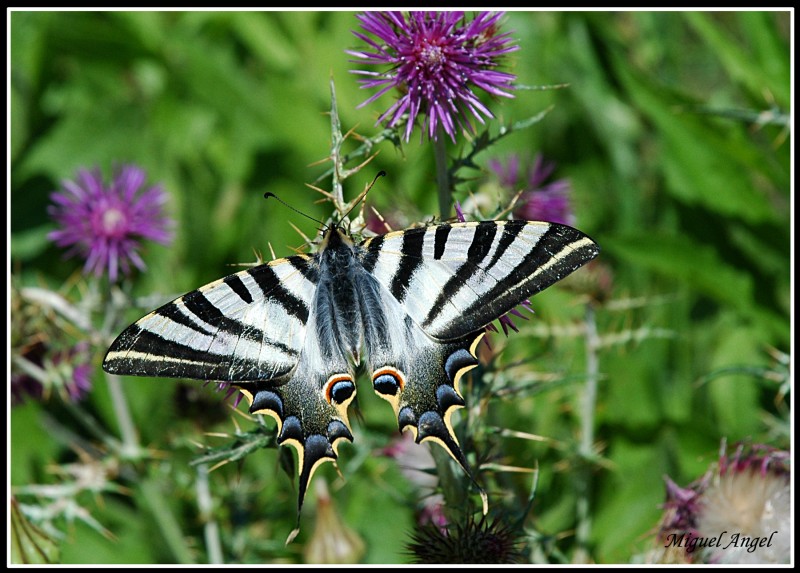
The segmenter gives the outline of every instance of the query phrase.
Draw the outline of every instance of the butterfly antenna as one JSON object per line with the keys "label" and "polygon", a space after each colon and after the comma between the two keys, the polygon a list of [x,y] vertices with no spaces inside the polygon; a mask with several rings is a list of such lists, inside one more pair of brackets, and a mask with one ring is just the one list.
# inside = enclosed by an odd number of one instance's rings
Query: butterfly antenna
{"label": "butterfly antenna", "polygon": [[328,226],[323,222],[292,206],[280,198],[272,192],[267,192],[263,195],[265,199],[274,198],[279,202],[286,207],[302,216],[307,218],[317,223],[323,227]]}
{"label": "butterfly antenna", "polygon": [[383,170],[378,172],[373,180],[359,196],[357,197],[352,206],[341,218],[340,221],[344,220],[364,199],[379,178],[387,175],[385,171]]}

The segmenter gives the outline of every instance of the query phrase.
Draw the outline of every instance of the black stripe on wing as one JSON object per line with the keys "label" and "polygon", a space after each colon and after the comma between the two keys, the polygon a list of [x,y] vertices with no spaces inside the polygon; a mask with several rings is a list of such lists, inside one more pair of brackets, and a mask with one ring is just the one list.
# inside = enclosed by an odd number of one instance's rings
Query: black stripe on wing
{"label": "black stripe on wing", "polygon": [[381,235],[368,239],[364,244],[368,250],[362,262],[365,269],[368,273],[372,273],[378,261],[385,239],[385,235]]}
{"label": "black stripe on wing", "polygon": [[[141,328],[135,324],[127,328],[117,339],[109,350],[103,365],[104,370],[113,374],[197,379],[206,380],[243,380],[270,379],[284,374],[284,372],[266,370],[263,364],[256,361],[238,359],[234,356],[199,350],[166,340],[156,333]],[[276,342],[276,348],[283,346],[282,352],[296,356],[295,351]]]}
{"label": "black stripe on wing", "polygon": [[173,322],[174,323],[188,328],[195,331],[200,334],[207,336],[213,336],[213,331],[205,327],[192,320],[185,313],[181,311],[177,304],[173,302],[163,306],[156,311],[158,315]]}
{"label": "black stripe on wing", "polygon": [[[279,303],[288,313],[300,320],[303,324],[307,323],[309,314],[309,308],[306,303],[284,287],[271,265],[262,265],[246,271],[256,282],[263,292],[264,296]],[[301,258],[299,257],[291,257],[290,264],[297,262],[291,260]]]}
{"label": "black stripe on wing", "polygon": [[434,251],[434,259],[438,260],[442,258],[446,245],[448,236],[452,228],[449,224],[443,224],[438,226],[435,232]]}
{"label": "black stripe on wing", "polygon": [[422,263],[422,252],[425,234],[426,230],[422,228],[406,231],[403,235],[401,250],[402,256],[397,270],[392,278],[390,285],[390,291],[397,300],[402,303],[404,300],[410,283],[416,270]]}
{"label": "black stripe on wing", "polygon": [[[225,319],[213,326],[201,327],[187,317],[177,303],[197,297],[198,291],[193,292],[162,307],[129,327],[118,336],[107,352],[103,367],[109,373],[128,375],[191,378],[205,380],[245,381],[270,379],[285,374],[292,366],[279,366],[298,359],[299,351],[277,340],[270,340],[259,330],[232,319]],[[236,341],[237,347],[247,343],[252,348],[260,348],[259,357],[267,352],[282,359],[271,364],[265,360],[257,360],[230,352],[229,346],[214,345],[224,336]],[[182,343],[165,337],[166,331],[160,332],[154,329],[156,324],[170,326],[174,331],[174,325],[189,327],[190,331],[182,331],[184,338]],[[195,332],[197,337],[187,336],[186,332]],[[186,305],[187,311],[195,305]]]}
{"label": "black stripe on wing", "polygon": [[253,302],[252,295],[238,275],[231,275],[224,278],[224,282],[230,287],[232,291],[236,293],[245,303],[249,303]]}
{"label": "black stripe on wing", "polygon": [[500,239],[497,247],[493,253],[491,259],[488,264],[484,269],[487,272],[506,254],[510,246],[514,243],[521,232],[528,224],[513,224],[516,222],[510,221],[503,225]]}
{"label": "black stripe on wing", "polygon": [[313,262],[315,261],[314,257],[306,255],[301,255],[287,258],[286,261],[301,273],[310,283],[317,284],[319,281],[319,271],[318,266]]}

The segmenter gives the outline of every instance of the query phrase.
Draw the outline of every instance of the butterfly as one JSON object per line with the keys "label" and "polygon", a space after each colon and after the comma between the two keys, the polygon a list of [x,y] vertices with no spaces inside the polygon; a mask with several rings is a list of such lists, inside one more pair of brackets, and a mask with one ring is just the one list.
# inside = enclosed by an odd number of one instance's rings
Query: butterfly
{"label": "butterfly", "polygon": [[251,414],[266,414],[277,420],[277,443],[296,448],[299,474],[298,517],[311,476],[322,462],[336,462],[340,441],[354,441],[347,410],[356,395],[356,366],[363,365],[377,394],[391,404],[401,431],[410,430],[418,443],[428,441],[441,445],[472,476],[451,424],[452,413],[465,404],[458,384],[466,372],[478,365],[476,348],[485,332],[485,327],[536,293],[562,279],[598,255],[600,247],[584,233],[563,224],[514,220],[443,223],[382,234],[357,242],[339,225],[327,226],[316,254],[300,254],[262,264],[202,286],[156,309],[125,329],[110,346],[102,366],[111,374],[228,381],[246,396]]}

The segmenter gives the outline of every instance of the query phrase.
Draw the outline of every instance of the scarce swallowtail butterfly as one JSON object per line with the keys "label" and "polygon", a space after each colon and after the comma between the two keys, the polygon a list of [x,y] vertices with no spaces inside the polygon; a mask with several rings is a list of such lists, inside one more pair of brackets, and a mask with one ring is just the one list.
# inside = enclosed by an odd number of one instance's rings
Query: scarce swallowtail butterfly
{"label": "scarce swallowtail butterfly", "polygon": [[356,242],[338,224],[326,228],[318,252],[274,260],[207,284],[160,307],[125,329],[108,349],[102,368],[111,374],[226,381],[234,384],[248,398],[251,413],[268,414],[278,422],[277,443],[293,445],[298,454],[299,484],[298,512],[314,470],[323,462],[336,460],[339,440],[353,441],[347,408],[356,395],[356,366],[363,365],[377,394],[392,405],[401,430],[411,430],[417,442],[431,441],[443,446],[472,477],[450,421],[453,411],[465,405],[458,386],[463,374],[478,365],[476,349],[485,327],[536,293],[557,282],[597,256],[600,248],[587,235],[569,226],[545,222],[502,220],[496,221],[445,223],[393,232]]}

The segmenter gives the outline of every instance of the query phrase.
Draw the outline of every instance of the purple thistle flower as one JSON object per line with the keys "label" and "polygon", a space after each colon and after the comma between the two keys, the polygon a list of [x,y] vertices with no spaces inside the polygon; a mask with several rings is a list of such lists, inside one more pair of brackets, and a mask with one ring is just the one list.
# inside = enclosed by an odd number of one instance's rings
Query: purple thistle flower
{"label": "purple thistle flower", "polygon": [[[515,332],[519,332],[519,329],[509,315],[513,315],[524,320],[528,320],[528,317],[523,314],[516,308],[514,308],[507,313],[501,316],[498,321],[502,328],[505,336],[508,336],[509,330],[513,330]],[[531,313],[535,312],[531,306],[529,300],[525,300],[518,305]],[[492,323],[486,327],[488,331],[498,332],[497,328]],[[487,345],[489,344],[487,339]]]}
{"label": "purple thistle flower", "polygon": [[360,83],[362,88],[379,88],[377,92],[357,107],[367,105],[394,88],[402,94],[379,118],[377,124],[389,118],[389,127],[395,126],[408,114],[405,136],[407,142],[418,116],[422,115],[423,127],[430,139],[436,139],[439,126],[455,141],[456,126],[473,132],[470,114],[481,123],[494,116],[473,91],[477,87],[493,96],[513,97],[507,90],[513,89],[514,75],[495,70],[500,57],[519,48],[511,44],[510,33],[498,34],[498,22],[504,13],[479,12],[472,21],[467,22],[463,12],[412,12],[406,14],[399,12],[367,12],[357,16],[364,32],[352,31],[356,36],[368,44],[373,50],[350,50],[346,52],[368,65],[389,66],[385,71],[351,70],[365,77]]}
{"label": "purple thistle flower", "polygon": [[520,175],[520,157],[516,154],[510,154],[507,159],[507,163],[505,166],[499,159],[490,159],[488,162],[489,169],[494,172],[502,186],[512,190],[517,188]]}
{"label": "purple thistle flower", "polygon": [[574,225],[574,216],[571,211],[569,199],[566,192],[567,188],[563,188],[565,189],[523,193],[523,202],[515,212],[519,217],[528,220],[540,220],[568,225]]}
{"label": "purple thistle flower", "polygon": [[168,245],[172,238],[170,228],[172,221],[161,211],[167,198],[161,186],[144,187],[146,172],[135,166],[127,165],[117,169],[111,186],[105,186],[99,169],[79,171],[75,181],[62,181],[62,190],[51,194],[52,205],[47,210],[61,228],[48,234],[48,238],[61,247],[70,247],[65,256],[79,255],[86,259],[84,273],[93,272],[99,278],[106,271],[112,283],[118,279],[120,269],[126,276],[131,270],[131,264],[143,271],[146,267],[138,252],[141,239],[147,239]]}
{"label": "purple thistle flower", "polygon": [[527,181],[521,183],[520,157],[512,153],[505,164],[498,160],[490,160],[488,164],[489,169],[496,175],[501,185],[514,192],[523,189],[519,205],[514,212],[515,216],[527,220],[539,220],[570,225],[574,225],[575,217],[571,207],[570,196],[571,187],[568,179],[560,179],[544,184],[552,174],[556,166],[555,162],[545,161],[541,154],[537,154],[529,171]]}
{"label": "purple thistle flower", "polygon": [[60,369],[62,365],[67,368],[68,375],[64,379],[63,387],[67,398],[73,402],[77,402],[81,400],[88,394],[92,387],[91,376],[93,369],[91,364],[90,349],[88,342],[82,341],[67,350],[56,355],[53,360],[53,364]]}
{"label": "purple thistle flower", "polygon": [[222,402],[225,402],[233,396],[234,397],[233,408],[237,408],[241,402],[244,395],[234,386],[230,383],[225,381],[209,381],[204,384],[204,386],[211,384],[215,384],[214,390],[218,393],[226,393],[222,399]]}
{"label": "purple thistle flower", "polygon": [[88,343],[84,341],[63,350],[55,351],[43,342],[39,341],[23,351],[22,356],[43,373],[44,378],[40,380],[24,372],[12,372],[10,380],[12,402],[14,406],[24,403],[26,398],[41,400],[49,396],[52,390],[56,390],[65,399],[78,403],[88,394],[92,387],[91,376],[93,371]]}
{"label": "purple thistle flower", "polygon": [[466,222],[466,217],[462,208],[459,201],[455,201],[455,205],[454,206],[457,218],[459,222]]}

